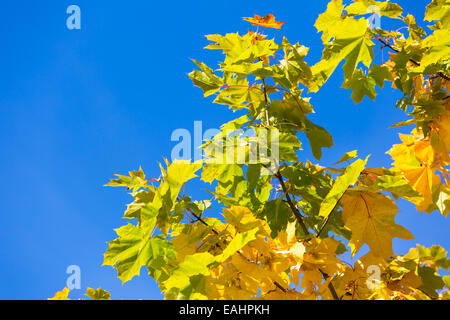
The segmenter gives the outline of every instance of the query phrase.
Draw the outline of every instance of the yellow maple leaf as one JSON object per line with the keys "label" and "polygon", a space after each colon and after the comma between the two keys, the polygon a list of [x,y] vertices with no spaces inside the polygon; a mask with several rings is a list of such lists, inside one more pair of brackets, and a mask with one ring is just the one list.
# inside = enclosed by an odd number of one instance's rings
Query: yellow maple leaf
{"label": "yellow maple leaf", "polygon": [[[441,179],[436,173],[437,170],[445,169],[444,157],[436,153],[430,140],[425,140],[422,133],[414,129],[411,135],[399,134],[403,143],[395,145],[388,152],[394,160],[393,165],[393,170],[401,172],[405,177],[413,188],[421,194],[423,198],[415,202],[416,206],[419,211],[425,211],[428,213],[434,210],[433,199],[433,192],[437,187],[441,185]],[[442,143],[440,144],[441,148],[447,148],[441,144],[447,141],[442,137],[440,137]],[[442,136],[445,135],[445,128],[440,132]],[[432,129],[432,133],[437,131]]]}
{"label": "yellow maple leaf", "polygon": [[435,150],[444,161],[450,162],[450,158],[449,154],[450,150],[450,117],[446,115],[441,115],[430,125],[431,129],[431,141],[433,141]]}
{"label": "yellow maple leaf", "polygon": [[294,290],[289,290],[285,292],[279,291],[281,290],[275,290],[277,291],[272,291],[263,296],[262,299],[267,300],[309,300],[309,297],[305,296],[305,295]]}
{"label": "yellow maple leaf", "polygon": [[72,300],[68,298],[68,295],[70,291],[67,287],[64,287],[64,289],[55,293],[54,297],[50,298],[47,299],[49,300]]}
{"label": "yellow maple leaf", "polygon": [[345,194],[341,200],[343,208],[342,216],[345,226],[349,228],[352,232],[352,237],[348,244],[352,250],[352,256],[354,256],[364,244],[368,245],[374,255],[387,258],[393,255],[392,244],[392,238],[397,237],[408,240],[414,238],[412,234],[405,228],[395,223],[395,216],[399,211],[392,199],[380,193],[366,192],[356,192],[352,191]]}
{"label": "yellow maple leaf", "polygon": [[[323,282],[323,273],[330,275],[339,271],[341,267],[341,261],[336,257],[336,253],[339,243],[338,241],[332,238],[323,238],[325,239],[314,238],[305,245],[306,250],[303,256],[303,263],[300,268],[299,273],[303,273],[301,280],[301,288],[306,288],[303,292],[304,294],[309,295],[315,294],[317,295],[324,291],[332,277],[328,278],[328,281]],[[293,269],[291,275],[297,274]]]}

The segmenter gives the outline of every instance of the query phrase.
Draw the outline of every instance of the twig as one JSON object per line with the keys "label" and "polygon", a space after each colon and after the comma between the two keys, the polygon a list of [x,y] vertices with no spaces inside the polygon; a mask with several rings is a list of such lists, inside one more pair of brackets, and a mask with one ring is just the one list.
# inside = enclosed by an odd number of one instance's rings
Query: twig
{"label": "twig", "polygon": [[268,100],[267,91],[264,79],[263,77],[262,80],[263,87],[265,102],[266,104],[265,109],[265,113],[267,126],[270,126],[268,111]]}
{"label": "twig", "polygon": [[[192,209],[188,208],[187,209],[189,212],[191,214],[200,222],[206,226],[210,227],[208,226],[210,225],[206,222],[200,217],[194,213]],[[288,291],[276,281],[273,280],[274,285],[284,292]],[[253,262],[243,254],[242,253],[239,249],[237,252],[243,259],[244,259],[249,262]],[[214,234],[219,235],[219,234],[215,229],[211,227],[211,230]],[[180,198],[178,195],[178,199],[180,200]]]}
{"label": "twig", "polygon": [[310,235],[310,234],[303,220],[303,216],[300,213],[296,206],[294,205],[285,185],[283,178],[280,173],[281,172],[277,172],[275,175],[278,179],[279,180],[285,195],[287,201],[295,217],[299,223],[303,231],[306,235]]}
{"label": "twig", "polygon": [[318,238],[323,230],[327,224],[331,216],[345,193],[344,191],[344,193],[338,200],[333,208],[330,213],[325,220],[320,229],[317,233],[316,236]]}
{"label": "twig", "polygon": [[[328,285],[328,288],[331,294],[335,300],[340,300],[333,285],[332,286],[331,280]],[[330,276],[326,273],[319,269],[324,279],[327,280]]]}
{"label": "twig", "polygon": [[[384,45],[397,53],[398,53],[400,52],[401,51],[395,48],[387,42],[380,38],[375,36],[378,41]],[[448,81],[450,81],[450,78],[441,72],[438,72],[437,75],[442,78]],[[408,60],[417,66],[420,66],[420,63],[412,59],[410,59]]]}

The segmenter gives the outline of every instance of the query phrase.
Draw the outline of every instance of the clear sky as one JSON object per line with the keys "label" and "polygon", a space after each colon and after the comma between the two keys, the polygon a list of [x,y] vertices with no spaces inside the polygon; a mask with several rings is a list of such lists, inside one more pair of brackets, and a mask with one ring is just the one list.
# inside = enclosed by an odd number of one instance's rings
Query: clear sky
{"label": "clear sky", "polygon": [[[298,42],[311,48],[307,61],[312,64],[320,59],[323,46],[313,25],[318,14],[325,11],[327,0],[278,2],[274,1],[101,1],[31,1],[18,0],[0,2],[1,73],[0,78],[0,165],[3,182],[0,187],[1,212],[0,299],[45,299],[65,287],[68,265],[78,265],[81,269],[81,290],[76,290],[75,296],[85,292],[87,286],[111,291],[114,299],[162,299],[154,280],[141,271],[142,276],[122,285],[115,270],[108,266],[101,267],[108,241],[116,238],[113,229],[127,223],[121,218],[126,204],[132,200],[125,190],[102,187],[114,173],[122,173],[142,167],[149,177],[159,177],[158,161],[169,156],[174,143],[170,141],[171,132],[179,127],[193,130],[194,120],[202,120],[204,128],[216,128],[221,124],[238,116],[224,106],[211,104],[211,99],[204,99],[201,90],[193,86],[186,74],[193,69],[191,57],[215,67],[220,58],[219,53],[201,49],[208,44],[203,35],[212,33],[245,32],[250,25],[240,19],[255,13],[262,15],[273,12],[277,19],[286,22],[281,30],[268,32],[279,39],[282,33],[293,43]],[[393,108],[399,93],[387,85],[374,103],[367,98],[355,107],[350,97],[351,91],[340,89],[343,79],[339,70],[311,100],[317,113],[311,117],[314,122],[327,128],[334,138],[335,147],[325,151],[321,163],[326,165],[337,161],[343,153],[357,149],[361,158],[371,153],[370,166],[389,166],[391,159],[385,153],[398,139],[398,132],[407,132],[412,128],[388,129],[390,125],[405,119],[404,113]],[[403,254],[418,242],[424,245],[440,244],[448,249],[450,245],[448,234],[449,221],[437,213],[420,215],[412,206],[401,201],[397,221],[414,233],[415,240],[394,239],[394,251]],[[66,7],[76,3],[81,9],[81,30],[67,30],[66,25]],[[427,0],[397,1],[404,9],[422,21]],[[202,200],[204,185],[194,184],[189,191],[197,200]],[[307,142],[303,138],[305,149],[300,158],[313,160]]]}

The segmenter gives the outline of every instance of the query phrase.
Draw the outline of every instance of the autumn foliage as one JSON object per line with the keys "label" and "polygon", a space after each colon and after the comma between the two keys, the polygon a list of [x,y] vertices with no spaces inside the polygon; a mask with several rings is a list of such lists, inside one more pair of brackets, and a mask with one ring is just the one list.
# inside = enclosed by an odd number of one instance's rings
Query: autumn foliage
{"label": "autumn foliage", "polygon": [[[124,218],[134,221],[116,229],[117,239],[110,241],[103,263],[116,268],[120,279],[125,283],[140,274],[142,266],[154,278],[167,299],[449,299],[450,277],[445,275],[450,265],[446,250],[436,245],[429,248],[418,245],[403,256],[392,251],[392,238],[413,239],[415,235],[394,221],[398,211],[397,200],[401,198],[413,203],[422,214],[437,211],[446,217],[450,210],[449,166],[450,136],[449,62],[450,52],[450,1],[434,0],[425,8],[425,20],[433,24],[424,29],[396,3],[368,0],[355,1],[346,7],[341,0],[332,0],[315,23],[324,45],[323,58],[312,66],[304,62],[309,49],[297,43],[292,45],[285,37],[280,44],[263,34],[264,27],[279,29],[283,25],[271,15],[243,18],[254,27],[246,33],[213,34],[205,36],[210,42],[206,49],[222,50],[224,59],[215,70],[200,62],[194,61],[198,68],[189,74],[194,85],[202,89],[205,97],[212,96],[215,103],[228,106],[231,110],[246,110],[246,114],[222,126],[223,136],[205,141],[204,148],[226,138],[225,129],[234,129],[235,146],[245,136],[239,134],[241,129],[277,129],[280,133],[278,170],[264,175],[265,163],[224,163],[175,161],[161,165],[161,177],[151,180],[139,169],[111,180],[108,186],[126,186],[135,200],[125,210]],[[346,153],[331,167],[319,165],[323,149],[333,147],[333,138],[325,128],[312,122],[307,116],[314,111],[309,100],[342,63],[344,85],[357,105],[366,96],[374,100],[377,94],[375,87],[392,86],[402,94],[395,107],[405,111],[405,121],[385,124],[395,126],[411,126],[411,135],[400,135],[399,143],[386,150],[392,158],[391,167],[370,167],[370,156],[359,160],[356,151]],[[198,178],[210,185],[212,199],[194,201],[189,195],[189,180]],[[376,5],[383,19],[396,19],[405,24],[401,30],[385,30],[374,27],[371,8]],[[343,254],[355,255],[365,244],[371,250],[352,264],[343,261]],[[310,148],[315,158],[301,163],[297,157],[303,148]],[[373,53],[378,45],[384,50],[384,61]],[[301,131],[310,143],[298,140]]]}

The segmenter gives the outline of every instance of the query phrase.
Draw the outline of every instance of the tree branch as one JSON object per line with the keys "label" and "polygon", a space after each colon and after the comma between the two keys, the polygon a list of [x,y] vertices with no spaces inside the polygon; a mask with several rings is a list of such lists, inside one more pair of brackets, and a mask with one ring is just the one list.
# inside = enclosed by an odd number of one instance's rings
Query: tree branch
{"label": "tree branch", "polygon": [[[395,48],[384,40],[380,38],[375,36],[376,39],[385,46],[398,53],[401,51]],[[450,78],[441,72],[438,72],[437,75],[442,78],[448,81],[450,81]],[[412,59],[410,59],[408,60],[417,66],[420,66],[420,63]]]}
{"label": "tree branch", "polygon": [[[285,184],[282,176],[279,170],[275,175],[279,181],[281,185],[287,201],[291,210],[301,227],[305,235],[311,235],[303,220],[303,217],[296,206],[294,204],[289,194]],[[270,125],[267,107],[268,105],[268,101],[267,92],[265,84],[264,79],[262,79],[264,94],[266,105],[266,110],[265,108],[267,125]],[[328,286],[328,290],[329,288],[331,294],[335,300],[340,300],[333,285],[330,280]],[[329,275],[323,272],[319,269],[323,277],[326,281]],[[285,292],[287,292],[275,282],[274,284]],[[319,233],[320,235],[320,230]]]}
{"label": "tree branch", "polygon": [[[334,287],[330,281],[328,285],[329,290],[331,294],[335,300],[340,300],[336,292]],[[326,281],[329,277],[329,275],[321,270],[320,268],[319,270]]]}
{"label": "tree branch", "polygon": [[317,233],[316,235],[317,239],[327,224],[331,216],[345,193],[344,191],[344,193],[338,200],[333,208],[330,213],[325,220],[320,229]]}
{"label": "tree branch", "polygon": [[287,201],[295,217],[299,223],[305,235],[310,235],[310,233],[303,220],[303,216],[302,216],[297,208],[292,201],[292,200],[288,192],[282,176],[281,175],[278,171],[275,175],[278,179],[281,185]]}
{"label": "tree branch", "polygon": [[[194,213],[192,209],[188,208],[185,209],[192,215],[200,222],[206,226],[209,226],[209,224],[205,222],[202,218]],[[278,281],[273,280],[273,284],[285,293],[287,290],[281,285],[277,282]],[[239,249],[237,252],[244,260],[245,260],[251,263],[253,263],[250,259],[245,256]],[[211,230],[214,234],[218,235],[219,233],[215,230],[212,227]],[[178,200],[181,200],[180,197],[181,196],[178,196]]]}
{"label": "tree branch", "polygon": [[265,109],[265,113],[267,126],[269,126],[270,125],[268,111],[268,100],[267,91],[265,83],[264,78],[262,78],[263,89],[265,101],[266,104]]}

